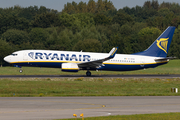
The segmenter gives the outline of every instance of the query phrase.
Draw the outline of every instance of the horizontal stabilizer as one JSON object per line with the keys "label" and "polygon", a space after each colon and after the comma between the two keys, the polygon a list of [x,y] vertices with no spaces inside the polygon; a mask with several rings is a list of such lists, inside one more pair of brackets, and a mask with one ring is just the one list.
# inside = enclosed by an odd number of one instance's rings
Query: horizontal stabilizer
{"label": "horizontal stabilizer", "polygon": [[161,61],[173,59],[176,59],[176,57],[165,57],[167,58],[163,58],[155,59],[155,61]]}

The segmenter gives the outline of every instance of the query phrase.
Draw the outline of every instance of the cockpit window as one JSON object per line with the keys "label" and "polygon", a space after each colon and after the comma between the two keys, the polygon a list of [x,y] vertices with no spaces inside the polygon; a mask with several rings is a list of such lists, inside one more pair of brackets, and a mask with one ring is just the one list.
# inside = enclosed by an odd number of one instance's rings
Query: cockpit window
{"label": "cockpit window", "polygon": [[19,54],[10,54],[13,56],[17,56]]}

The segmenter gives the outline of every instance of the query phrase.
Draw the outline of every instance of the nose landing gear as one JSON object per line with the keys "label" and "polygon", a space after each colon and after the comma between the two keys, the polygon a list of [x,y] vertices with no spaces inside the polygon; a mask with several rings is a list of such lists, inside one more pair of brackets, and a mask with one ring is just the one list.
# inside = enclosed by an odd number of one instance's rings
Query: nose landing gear
{"label": "nose landing gear", "polygon": [[24,71],[21,69],[18,71],[21,73]]}

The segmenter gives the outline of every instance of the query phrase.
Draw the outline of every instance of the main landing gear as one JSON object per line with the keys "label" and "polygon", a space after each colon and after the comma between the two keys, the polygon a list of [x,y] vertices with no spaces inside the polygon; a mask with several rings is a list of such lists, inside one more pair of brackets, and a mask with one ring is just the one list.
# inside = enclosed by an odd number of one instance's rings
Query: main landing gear
{"label": "main landing gear", "polygon": [[91,72],[89,70],[86,72],[86,76],[91,76]]}

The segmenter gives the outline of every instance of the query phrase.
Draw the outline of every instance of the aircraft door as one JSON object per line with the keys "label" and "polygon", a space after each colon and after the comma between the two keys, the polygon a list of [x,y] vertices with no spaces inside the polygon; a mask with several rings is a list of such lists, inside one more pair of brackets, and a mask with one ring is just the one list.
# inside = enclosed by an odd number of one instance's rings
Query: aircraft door
{"label": "aircraft door", "polygon": [[28,60],[27,52],[24,52],[23,55],[23,60]]}
{"label": "aircraft door", "polygon": [[140,60],[140,66],[143,67],[144,67],[144,64],[145,60],[146,59],[142,58]]}

